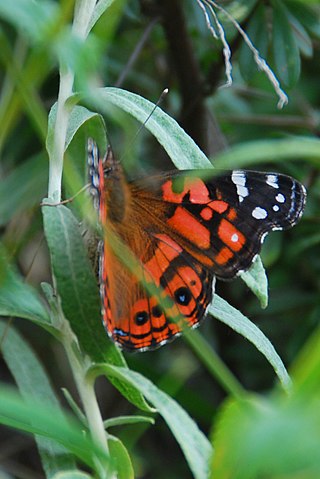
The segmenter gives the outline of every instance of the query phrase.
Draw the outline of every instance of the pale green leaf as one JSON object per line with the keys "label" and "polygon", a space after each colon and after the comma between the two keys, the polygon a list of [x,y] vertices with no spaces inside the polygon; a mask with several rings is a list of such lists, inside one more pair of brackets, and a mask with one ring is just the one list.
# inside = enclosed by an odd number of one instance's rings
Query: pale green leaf
{"label": "pale green leaf", "polygon": [[128,369],[112,366],[105,364],[99,364],[90,368],[88,372],[89,377],[96,377],[104,373],[109,378],[114,377],[121,378],[130,384],[138,387],[145,397],[157,410],[162,416],[171,430],[182,450],[193,474],[196,479],[207,479],[208,475],[208,463],[212,453],[212,449],[210,443],[195,423],[181,407],[178,403],[165,393],[157,388],[152,382],[138,373]]}
{"label": "pale green leaf", "polygon": [[[39,361],[30,347],[20,336],[15,330],[12,325],[8,328],[6,322],[0,322],[0,326],[1,348],[4,359],[15,380],[22,395],[26,399],[39,401],[49,407],[59,408],[59,403],[51,386],[46,373]],[[44,437],[36,436],[36,440],[45,472],[48,479],[58,471],[75,467],[73,459],[67,450],[58,444]]]}
{"label": "pale green leaf", "polygon": [[209,308],[208,312],[217,319],[224,323],[243,336],[255,346],[266,358],[273,368],[282,385],[285,390],[289,390],[291,386],[291,380],[281,359],[270,341],[258,327],[239,311],[233,307],[216,294],[214,297],[213,304]]}

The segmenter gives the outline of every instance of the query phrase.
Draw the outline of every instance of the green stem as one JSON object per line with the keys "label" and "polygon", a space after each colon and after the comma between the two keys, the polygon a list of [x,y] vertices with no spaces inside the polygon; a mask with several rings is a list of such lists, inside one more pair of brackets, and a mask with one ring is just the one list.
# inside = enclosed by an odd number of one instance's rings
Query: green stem
{"label": "green stem", "polygon": [[[74,379],[82,402],[92,439],[100,449],[105,451],[108,456],[109,454],[109,450],[107,441],[108,437],[101,414],[92,382],[86,378],[87,365],[85,360],[78,349],[76,339],[68,323],[64,319],[63,328],[62,326],[63,334],[62,338],[65,350],[67,354],[70,366],[72,370]],[[104,479],[112,479],[114,477],[109,469],[109,464],[102,464],[96,460],[96,468],[99,474],[99,478]]]}
{"label": "green stem", "polygon": [[54,143],[52,155],[49,165],[49,180],[48,197],[52,199],[55,203],[61,201],[61,188],[62,180],[63,162],[66,137],[69,118],[69,112],[66,103],[67,99],[71,97],[74,79],[74,74],[68,69],[63,72],[61,67],[60,74],[60,82],[57,106],[56,120],[54,130]]}
{"label": "green stem", "polygon": [[[86,377],[87,366],[85,357],[83,357],[77,347],[76,339],[67,321],[61,313],[61,326],[64,345],[83,406],[92,438],[97,445],[109,455],[107,436],[98,404],[93,385]],[[48,197],[58,203],[61,199],[61,188],[65,145],[70,114],[70,109],[67,104],[67,100],[73,94],[74,73],[70,68],[64,65],[60,65],[60,81],[55,124],[54,129],[54,143],[50,159]],[[80,38],[85,39],[88,33],[88,26],[90,21],[96,4],[96,0],[77,0],[75,9],[73,25],[73,32]],[[96,468],[100,479],[115,479],[110,470],[109,466],[96,461]]]}
{"label": "green stem", "polygon": [[[48,197],[58,203],[61,199],[61,190],[64,154],[70,111],[66,103],[68,99],[73,93],[74,73],[70,68],[64,65],[60,65],[60,81],[58,98],[57,103],[57,110],[54,131],[54,143],[49,165],[49,176]],[[74,19],[72,28],[74,33],[81,39],[85,39],[88,33],[88,27],[96,4],[96,0],[77,0],[75,8]]]}

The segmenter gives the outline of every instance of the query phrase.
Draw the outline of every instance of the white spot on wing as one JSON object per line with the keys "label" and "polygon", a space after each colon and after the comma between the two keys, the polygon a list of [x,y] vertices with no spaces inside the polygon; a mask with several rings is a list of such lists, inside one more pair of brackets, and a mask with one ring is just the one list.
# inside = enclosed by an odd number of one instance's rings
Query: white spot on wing
{"label": "white spot on wing", "polygon": [[279,203],[284,203],[286,200],[284,195],[280,193],[278,193],[275,198]]}
{"label": "white spot on wing", "polygon": [[273,208],[273,209],[275,212],[279,211],[280,207],[278,205],[274,205]]}
{"label": "white spot on wing", "polygon": [[231,179],[232,181],[236,187],[239,200],[240,204],[249,194],[249,189],[245,186],[246,184],[246,176],[245,172],[239,170],[235,170],[232,172]]}
{"label": "white spot on wing", "polygon": [[277,189],[279,188],[277,175],[270,174],[268,175],[267,176],[266,183],[270,186]]}
{"label": "white spot on wing", "polygon": [[259,219],[264,219],[266,218],[268,214],[266,210],[260,207],[256,207],[252,212],[252,216],[256,219],[261,220]]}
{"label": "white spot on wing", "polygon": [[231,237],[231,241],[236,243],[237,241],[238,243],[239,238],[237,234],[235,232]]}

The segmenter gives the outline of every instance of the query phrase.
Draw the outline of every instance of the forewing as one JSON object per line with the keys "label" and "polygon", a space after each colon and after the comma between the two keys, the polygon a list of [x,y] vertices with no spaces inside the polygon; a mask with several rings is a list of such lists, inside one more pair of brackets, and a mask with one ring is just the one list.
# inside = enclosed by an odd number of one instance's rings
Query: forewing
{"label": "forewing", "polygon": [[[289,176],[279,174],[249,171],[234,171],[221,174],[210,178],[210,172],[202,170],[196,173],[207,179],[194,176],[196,172],[174,172],[163,179],[151,178],[135,183],[137,196],[146,199],[150,205],[157,201],[166,204],[165,218],[167,230],[178,244],[215,275],[224,279],[231,279],[241,271],[248,269],[259,252],[265,235],[272,230],[288,229],[298,222],[304,208],[306,195],[304,186]],[[149,196],[152,189],[152,197]]]}

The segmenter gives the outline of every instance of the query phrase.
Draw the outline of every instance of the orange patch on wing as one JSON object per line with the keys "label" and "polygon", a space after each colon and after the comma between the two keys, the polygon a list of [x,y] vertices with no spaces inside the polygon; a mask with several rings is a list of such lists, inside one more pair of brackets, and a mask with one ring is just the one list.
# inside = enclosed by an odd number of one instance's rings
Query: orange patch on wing
{"label": "orange patch on wing", "polygon": [[237,213],[235,209],[234,208],[230,208],[230,209],[227,215],[227,218],[231,221],[235,220],[237,217]]}
{"label": "orange patch on wing", "polygon": [[[174,192],[174,181],[171,179],[167,181],[162,185],[162,189],[163,199],[170,202],[175,203],[182,203],[184,196],[189,193],[189,202],[197,204],[206,204],[210,199],[208,190],[204,182],[198,178],[189,178],[185,177],[184,180],[184,189],[180,192]],[[179,180],[183,180],[180,177]]]}
{"label": "orange patch on wing", "polygon": [[215,262],[219,264],[220,265],[226,264],[234,255],[234,254],[229,248],[225,247],[223,247],[220,251],[215,258]]}
{"label": "orange patch on wing", "polygon": [[188,266],[184,266],[184,267],[179,268],[179,274],[185,281],[193,295],[196,299],[201,293],[202,289],[202,283],[199,277],[199,276],[195,270]]}
{"label": "orange patch on wing", "polygon": [[203,219],[207,221],[208,221],[213,218],[213,213],[212,209],[208,207],[204,207],[201,211],[200,214]]}
{"label": "orange patch on wing", "polygon": [[147,272],[149,273],[156,285],[159,285],[161,276],[165,272],[171,261],[175,259],[182,252],[182,248],[174,241],[166,235],[162,234],[159,234],[155,237],[160,240],[153,256],[144,266]]}
{"label": "orange patch on wing", "polygon": [[227,209],[229,204],[221,200],[215,200],[208,203],[208,205],[209,207],[216,212],[220,214],[224,213]]}
{"label": "orange patch on wing", "polygon": [[168,220],[168,224],[172,227],[182,236],[189,240],[200,248],[207,249],[210,247],[210,231],[204,226],[190,213],[182,207],[177,207],[173,216]]}
{"label": "orange patch on wing", "polygon": [[244,236],[233,224],[226,220],[222,219],[219,226],[218,231],[218,235],[221,240],[233,251],[238,251],[242,248],[246,241]]}

